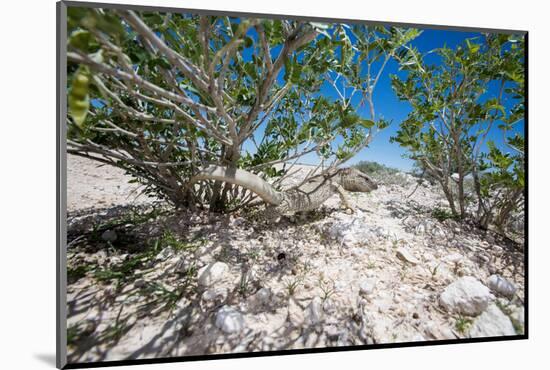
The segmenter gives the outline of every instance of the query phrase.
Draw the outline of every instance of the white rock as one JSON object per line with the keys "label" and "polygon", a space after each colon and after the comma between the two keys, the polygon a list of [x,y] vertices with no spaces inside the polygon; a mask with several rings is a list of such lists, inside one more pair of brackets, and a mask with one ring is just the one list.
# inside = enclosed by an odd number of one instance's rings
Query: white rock
{"label": "white rock", "polygon": [[[444,263],[440,262],[439,263],[440,259],[434,258],[434,260],[428,263],[427,264],[428,272],[430,277],[436,280],[443,280],[450,278],[451,274],[448,268]],[[452,282],[453,280],[452,278],[448,283]],[[421,268],[420,266],[416,268]]]}
{"label": "white rock", "polygon": [[117,233],[113,230],[107,230],[102,233],[101,237],[104,241],[109,242],[113,242],[117,240]]}
{"label": "white rock", "polygon": [[485,264],[489,263],[490,259],[490,257],[484,254],[478,253],[475,257],[477,260],[481,265],[485,265]]}
{"label": "white rock", "polygon": [[330,316],[335,315],[339,309],[339,307],[333,299],[326,299],[322,305],[323,312]]}
{"label": "white rock", "polygon": [[228,334],[237,333],[243,330],[244,326],[244,319],[241,313],[232,307],[230,306],[224,306],[220,308],[216,314],[216,318],[215,325],[224,332]]}
{"label": "white rock", "polygon": [[488,285],[491,290],[506,297],[513,297],[517,290],[515,286],[500,275],[491,275],[488,280]]}
{"label": "white rock", "polygon": [[426,226],[422,223],[420,223],[415,229],[415,234],[419,235],[423,235],[426,231]]}
{"label": "white rock", "polygon": [[372,230],[372,232],[379,238],[388,238],[391,236],[389,231],[384,228],[385,227],[377,227]]}
{"label": "white rock", "polygon": [[437,323],[429,321],[421,326],[426,337],[436,339],[457,339],[453,333],[450,328],[443,326],[437,324]]}
{"label": "white rock", "polygon": [[267,305],[270,301],[272,294],[271,289],[267,288],[261,288],[254,294],[248,298],[248,301],[251,306],[255,308],[259,308],[262,306]]}
{"label": "white rock", "polygon": [[264,304],[268,303],[272,293],[270,288],[261,288],[255,293],[255,297],[257,297],[258,301]]}
{"label": "white rock", "polygon": [[396,252],[397,257],[403,261],[415,265],[420,263],[420,261],[412,255],[409,251],[404,248],[398,248]]}
{"label": "white rock", "polygon": [[460,253],[454,253],[445,257],[444,260],[452,264],[456,264],[462,262],[464,258]]}
{"label": "white rock", "polygon": [[289,302],[288,309],[288,319],[293,326],[296,327],[301,327],[304,323],[304,313],[302,309],[294,300],[295,299],[291,299]]}
{"label": "white rock", "polygon": [[378,239],[379,236],[377,230],[373,230],[363,223],[359,217],[354,216],[354,218],[350,220],[338,220],[330,226],[328,233],[331,238],[338,241],[342,246],[349,247],[363,245]]}
{"label": "white rock", "polygon": [[359,257],[360,257],[366,254],[367,251],[365,249],[361,248],[352,248],[350,252],[352,256]]}
{"label": "white rock", "polygon": [[502,253],[503,252],[503,248],[501,246],[497,245],[492,245],[491,247],[494,251],[498,253]]}
{"label": "white rock", "polygon": [[305,319],[307,324],[312,325],[316,325],[322,322],[323,318],[323,311],[322,302],[320,297],[315,297],[308,306],[305,311],[306,315]]}
{"label": "white rock", "polygon": [[111,256],[108,261],[109,266],[115,266],[122,263],[124,260],[125,259],[121,256],[113,255],[115,256]]}
{"label": "white rock", "polygon": [[432,225],[430,232],[433,236],[440,237],[442,238],[446,236],[446,234],[443,228],[440,226],[436,224],[437,225]]}
{"label": "white rock", "polygon": [[435,258],[435,256],[429,252],[424,252],[423,256],[425,261],[432,262]]}
{"label": "white rock", "polygon": [[516,333],[510,318],[503,313],[496,304],[492,304],[477,318],[476,318],[469,332],[469,337],[489,337],[498,336],[515,335]]}
{"label": "white rock", "polygon": [[422,334],[418,333],[417,333],[413,335],[411,339],[412,342],[422,342],[426,341],[426,339]]}
{"label": "white rock", "polygon": [[431,235],[439,237],[443,237],[442,238],[446,236],[445,232],[441,226],[437,223],[436,223],[431,220],[426,220],[419,222],[416,226],[413,232],[417,235],[431,234]]}
{"label": "white rock", "polygon": [[145,280],[141,278],[134,281],[134,286],[137,288],[141,288],[145,286],[147,284]]}
{"label": "white rock", "polygon": [[472,275],[472,273],[469,268],[465,267],[460,267],[458,270],[454,269],[453,272],[455,274],[459,277],[468,276]]}
{"label": "white rock", "polygon": [[334,283],[334,290],[337,292],[344,292],[349,288],[349,284],[346,282],[342,281],[338,281]]}
{"label": "white rock", "polygon": [[366,296],[371,294],[374,290],[376,286],[376,280],[372,278],[371,278],[363,280],[360,284],[359,287],[360,294]]}
{"label": "white rock", "polygon": [[227,298],[228,294],[228,290],[226,288],[220,287],[216,287],[218,288],[212,288],[205,291],[202,295],[202,299],[207,302],[215,301],[222,302]]}
{"label": "white rock", "polygon": [[446,287],[440,296],[440,305],[449,312],[473,316],[477,315],[484,311],[488,306],[491,295],[488,288],[476,279],[470,276],[465,276]]}
{"label": "white rock", "polygon": [[230,222],[231,226],[241,226],[245,223],[245,219],[241,217],[234,217],[236,218],[232,218]]}
{"label": "white rock", "polygon": [[155,258],[156,261],[164,261],[170,258],[174,255],[174,251],[172,247],[170,246],[164,248]]}
{"label": "white rock", "polygon": [[190,265],[186,258],[182,257],[173,257],[168,263],[173,262],[174,270],[177,273],[183,274],[187,273],[190,266]]}
{"label": "white rock", "polygon": [[365,317],[367,321],[367,329],[372,337],[376,343],[389,343],[394,341],[392,337],[393,327],[393,323],[391,319],[383,314],[378,314],[366,313]]}
{"label": "white rock", "polygon": [[198,271],[198,282],[200,286],[205,287],[209,287],[224,280],[230,267],[226,264],[221,262],[216,262],[205,266]]}

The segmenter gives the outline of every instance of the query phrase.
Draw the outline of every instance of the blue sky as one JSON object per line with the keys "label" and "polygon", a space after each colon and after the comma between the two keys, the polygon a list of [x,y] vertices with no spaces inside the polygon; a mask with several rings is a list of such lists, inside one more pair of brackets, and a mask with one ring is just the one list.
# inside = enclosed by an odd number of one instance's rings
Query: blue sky
{"label": "blue sky", "polygon": [[[390,143],[389,138],[395,134],[401,121],[405,118],[410,111],[410,107],[407,102],[399,101],[394,94],[390,84],[389,74],[398,74],[398,67],[396,61],[391,61],[385,69],[375,93],[375,102],[378,112],[382,113],[386,119],[393,120],[392,125],[378,134],[369,147],[360,152],[356,157],[350,160],[350,164],[363,160],[375,161],[386,165],[408,171],[412,165],[412,161],[401,156],[407,152],[396,143]],[[422,34],[411,43],[422,53],[447,45],[448,47],[453,48],[470,38],[479,37],[479,33],[455,31],[431,30],[423,30]],[[495,125],[487,137],[496,142],[498,147],[502,147],[503,140],[501,131]],[[432,63],[438,62],[434,54],[427,57],[426,61]],[[496,95],[497,86],[490,86],[488,94]],[[519,132],[523,133],[523,123],[516,125]],[[514,131],[508,134],[513,135]]]}
{"label": "blue sky", "polygon": [[[353,164],[363,160],[373,161],[403,170],[411,170],[413,162],[405,157],[406,151],[396,143],[390,143],[390,137],[394,136],[399,127],[400,122],[404,120],[410,111],[410,107],[407,102],[398,100],[394,93],[390,83],[390,75],[395,74],[402,77],[404,72],[400,72],[396,60],[390,60],[379,80],[374,95],[374,100],[377,116],[392,122],[390,126],[378,133],[368,147],[364,149],[347,163]],[[445,45],[453,49],[458,45],[464,43],[465,40],[481,36],[481,34],[473,32],[451,31],[425,29],[411,44],[423,54]],[[495,124],[487,139],[493,140],[497,146],[506,152],[507,148],[502,145],[503,141],[502,133]],[[321,87],[321,94],[332,98],[337,99],[337,93],[327,81]],[[317,164],[320,159],[313,153],[300,158],[301,163]],[[356,112],[364,118],[370,118],[367,107],[356,106]],[[438,56],[429,53],[424,60],[428,63],[438,63]],[[517,132],[524,133],[523,122],[516,124],[515,131],[509,132],[508,136],[513,135]],[[245,151],[255,152],[255,148],[249,140],[244,146]],[[497,96],[497,85],[489,87],[488,95]],[[250,59],[251,47],[243,52],[243,59]],[[255,135],[256,139],[260,141],[263,134],[262,129],[265,123]],[[271,50],[274,57],[279,53],[280,47],[276,47]],[[282,71],[278,79],[282,82],[283,73]],[[509,102],[504,104],[509,108],[513,105]],[[255,32],[251,29],[252,37],[256,38]],[[93,104],[98,105],[94,100]]]}
{"label": "blue sky", "polygon": [[[395,135],[400,123],[410,111],[410,107],[407,102],[398,100],[394,93],[390,83],[390,74],[403,75],[398,70],[398,63],[392,59],[384,70],[374,94],[374,101],[378,117],[382,117],[393,122],[390,126],[377,134],[371,144],[348,162],[349,165],[364,160],[374,161],[403,170],[410,170],[414,162],[402,156],[407,152],[396,143],[390,143],[390,137]],[[434,30],[425,29],[411,44],[422,53],[426,53],[434,49],[446,46],[454,48],[468,39],[479,37],[480,33],[470,32]],[[489,134],[487,138],[496,142],[497,146],[507,151],[503,144],[502,132],[495,125]],[[326,82],[321,89],[321,94],[337,98],[336,91]],[[318,162],[317,155],[311,154],[302,158],[299,162],[313,164]],[[356,107],[356,111],[365,118],[370,118],[366,107]],[[429,54],[425,60],[429,63],[438,63],[438,57],[434,54]],[[523,132],[523,123],[518,123],[516,127],[517,131],[509,132],[508,137],[516,132]],[[489,87],[488,95],[496,96],[497,85]],[[509,108],[512,104],[506,104]]]}

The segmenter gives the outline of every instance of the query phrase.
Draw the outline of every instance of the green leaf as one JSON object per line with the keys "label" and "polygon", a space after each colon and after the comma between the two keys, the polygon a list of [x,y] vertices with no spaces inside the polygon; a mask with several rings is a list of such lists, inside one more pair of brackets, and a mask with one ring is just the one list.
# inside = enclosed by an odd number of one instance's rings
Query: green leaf
{"label": "green leaf", "polygon": [[258,78],[257,72],[254,64],[252,63],[247,63],[244,65],[244,69],[247,75],[248,75],[254,80]]}
{"label": "green leaf", "polygon": [[480,49],[481,45],[474,43],[471,42],[470,39],[466,39],[466,43],[470,54],[476,54]]}
{"label": "green leaf", "polygon": [[78,127],[82,129],[84,126],[85,120],[90,107],[89,88],[90,80],[90,74],[87,67],[80,67],[73,77],[72,84],[70,89],[68,98],[69,114]]}
{"label": "green leaf", "polygon": [[377,123],[378,129],[382,130],[388,127],[391,123],[392,122],[383,119],[379,119]]}
{"label": "green leaf", "polygon": [[245,48],[249,48],[252,47],[254,42],[252,38],[248,36],[247,35],[244,39],[244,46]]}
{"label": "green leaf", "polygon": [[149,26],[156,27],[160,26],[163,22],[164,21],[162,17],[159,13],[143,13],[142,17],[146,22]]}
{"label": "green leaf", "polygon": [[319,33],[325,36],[329,39],[331,39],[331,35],[328,33],[328,29],[330,29],[330,24],[321,23],[317,22],[310,22],[310,25]]}
{"label": "green leaf", "polygon": [[172,66],[171,65],[169,61],[166,58],[162,57],[156,57],[158,58],[151,59],[149,62],[149,67],[152,68],[156,66],[159,66],[165,69],[170,70]]}
{"label": "green leaf", "polygon": [[375,124],[375,122],[371,120],[367,119],[362,119],[359,121],[362,127],[369,129],[372,128]]}
{"label": "green leaf", "polygon": [[78,29],[71,33],[71,34],[68,41],[69,45],[76,48],[84,51],[88,51],[89,43],[90,43],[91,35],[87,30],[79,29]]}
{"label": "green leaf", "polygon": [[504,106],[498,103],[499,102],[495,99],[493,99],[487,102],[486,111],[496,110],[500,111],[504,116],[506,113]]}

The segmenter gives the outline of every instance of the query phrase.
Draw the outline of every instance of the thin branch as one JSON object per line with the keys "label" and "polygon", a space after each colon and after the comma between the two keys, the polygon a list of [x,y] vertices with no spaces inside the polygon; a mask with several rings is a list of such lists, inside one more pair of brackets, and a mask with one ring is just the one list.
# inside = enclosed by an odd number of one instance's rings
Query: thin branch
{"label": "thin branch", "polygon": [[301,35],[297,35],[304,25],[300,24],[286,39],[279,55],[264,80],[259,89],[259,92],[254,105],[250,111],[244,123],[244,132],[249,132],[253,122],[262,110],[268,94],[270,90],[285,62],[290,54],[300,47],[314,40],[317,36],[317,30],[311,30],[307,31]]}
{"label": "thin branch", "polygon": [[258,24],[255,28],[259,36],[259,38],[263,51],[264,59],[266,66],[267,71],[271,71],[273,63],[272,61],[270,48],[266,38],[265,32],[264,28],[262,24]]}
{"label": "thin branch", "polygon": [[130,157],[124,156],[116,152],[97,144],[90,141],[86,144],[82,144],[75,142],[71,140],[67,140],[68,145],[72,147],[74,152],[90,152],[100,154],[107,157],[115,158],[134,165],[142,166],[165,167],[171,167],[184,166],[188,165],[192,163],[192,161],[169,162],[142,161]]}
{"label": "thin branch", "polygon": [[131,11],[118,11],[121,17],[126,20],[131,27],[143,37],[151,42],[151,44],[155,47],[175,66],[198,88],[208,94],[208,79],[206,75],[199,67],[195,66],[192,62],[169,47],[165,43],[160,37],[147,26],[135,12]]}
{"label": "thin branch", "polygon": [[90,66],[92,68],[98,72],[128,81],[132,82],[139,86],[144,88],[157,95],[181,103],[190,107],[193,106],[201,110],[211,111],[215,111],[215,109],[196,102],[189,98],[166,90],[144,79],[140,76],[136,74],[132,75],[123,71],[115,69],[103,63],[97,62],[87,55],[75,50],[75,51],[66,53],[68,60],[73,62]]}
{"label": "thin branch", "polygon": [[297,159],[318,149],[318,145],[314,147],[306,150],[305,150],[286,158],[263,163],[259,165],[254,166],[246,169],[252,171],[261,169],[270,166],[281,163],[288,162],[292,160]]}

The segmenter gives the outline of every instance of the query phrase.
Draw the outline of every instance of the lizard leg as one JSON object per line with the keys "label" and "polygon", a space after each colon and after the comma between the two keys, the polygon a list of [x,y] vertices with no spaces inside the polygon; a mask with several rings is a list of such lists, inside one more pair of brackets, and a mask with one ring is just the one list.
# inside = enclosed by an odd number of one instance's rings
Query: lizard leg
{"label": "lizard leg", "polygon": [[341,185],[336,185],[336,190],[338,193],[341,201],[345,207],[345,208],[349,209],[353,212],[354,212],[354,208],[350,203],[346,193],[344,189]]}

